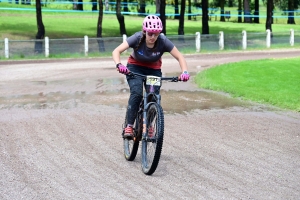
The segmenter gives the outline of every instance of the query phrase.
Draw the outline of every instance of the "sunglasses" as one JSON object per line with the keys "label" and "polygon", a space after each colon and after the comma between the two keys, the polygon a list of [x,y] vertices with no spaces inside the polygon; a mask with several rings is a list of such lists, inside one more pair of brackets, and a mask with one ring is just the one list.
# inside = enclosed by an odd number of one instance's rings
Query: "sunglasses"
{"label": "sunglasses", "polygon": [[155,36],[153,37],[158,37],[160,33],[147,32],[147,35],[150,37]]}

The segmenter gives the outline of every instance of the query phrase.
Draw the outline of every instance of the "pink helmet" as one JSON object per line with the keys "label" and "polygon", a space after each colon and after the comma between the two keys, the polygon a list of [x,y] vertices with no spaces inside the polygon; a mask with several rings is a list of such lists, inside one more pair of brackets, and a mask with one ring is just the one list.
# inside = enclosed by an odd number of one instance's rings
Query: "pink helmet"
{"label": "pink helmet", "polygon": [[149,32],[161,32],[163,30],[163,26],[161,21],[159,17],[154,15],[149,15],[145,17],[143,23],[143,30]]}

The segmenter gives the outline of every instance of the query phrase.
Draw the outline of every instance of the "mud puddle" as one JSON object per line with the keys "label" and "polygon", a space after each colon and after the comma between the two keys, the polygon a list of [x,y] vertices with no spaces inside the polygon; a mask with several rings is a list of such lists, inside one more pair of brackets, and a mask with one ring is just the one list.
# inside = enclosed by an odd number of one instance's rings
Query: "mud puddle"
{"label": "mud puddle", "polygon": [[[104,105],[122,108],[126,107],[129,94],[129,90],[124,88],[119,90],[86,92],[87,91],[65,92],[55,92],[20,95],[16,95],[4,97],[0,97],[0,109],[15,108],[32,108],[36,109],[53,108],[60,108],[67,109],[76,107],[80,103],[85,103],[97,105]],[[216,109],[229,109],[235,107],[250,107],[251,104],[240,100],[231,98],[220,94],[204,91],[185,91],[165,90],[161,89],[162,102],[162,106],[165,112],[170,113],[182,113],[191,111],[197,109],[205,110]]]}
{"label": "mud puddle", "polygon": [[[76,107],[81,103],[84,103],[96,105],[105,105],[120,108],[126,108],[129,95],[129,90],[124,76],[120,78],[86,79],[75,79],[51,81],[34,81],[14,82],[14,84],[8,84],[2,83],[0,86],[0,109],[18,108],[35,109],[55,108],[68,109]],[[160,92],[162,97],[162,107],[166,113],[183,113],[198,109],[202,110],[221,109],[237,109],[239,110],[247,108],[254,110],[260,109],[259,106],[254,106],[247,102],[237,99],[232,98],[226,95],[214,92],[199,89],[192,85],[186,85],[186,83],[174,83],[164,82]],[[37,93],[36,91],[42,91]]]}

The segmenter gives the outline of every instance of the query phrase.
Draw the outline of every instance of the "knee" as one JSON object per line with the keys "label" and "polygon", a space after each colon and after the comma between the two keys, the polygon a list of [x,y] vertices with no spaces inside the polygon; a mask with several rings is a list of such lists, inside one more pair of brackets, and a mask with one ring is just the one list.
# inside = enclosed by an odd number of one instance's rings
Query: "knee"
{"label": "knee", "polygon": [[132,92],[130,96],[131,96],[131,99],[135,102],[140,102],[141,101],[143,97],[142,93],[140,93]]}

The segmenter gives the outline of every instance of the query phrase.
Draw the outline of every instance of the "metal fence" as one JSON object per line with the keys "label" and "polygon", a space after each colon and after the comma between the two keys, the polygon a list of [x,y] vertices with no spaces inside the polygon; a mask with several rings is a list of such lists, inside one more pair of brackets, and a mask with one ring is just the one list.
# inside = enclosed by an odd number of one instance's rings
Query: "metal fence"
{"label": "metal fence", "polygon": [[[43,40],[10,40],[7,38],[0,42],[0,59],[15,59],[41,57],[53,57],[58,56],[62,57],[83,56],[89,56],[110,55],[114,48],[124,41],[126,37],[125,35],[122,37],[88,38],[89,37],[66,39],[52,39],[47,37]],[[247,33],[244,31],[240,34],[226,34],[222,31],[218,34],[201,35],[198,31],[195,35],[185,35],[167,36],[181,52],[186,53],[212,52],[228,50],[235,50],[279,48],[300,48],[300,32],[295,32],[291,28],[290,32],[283,32],[271,33],[267,31],[259,33]]]}

